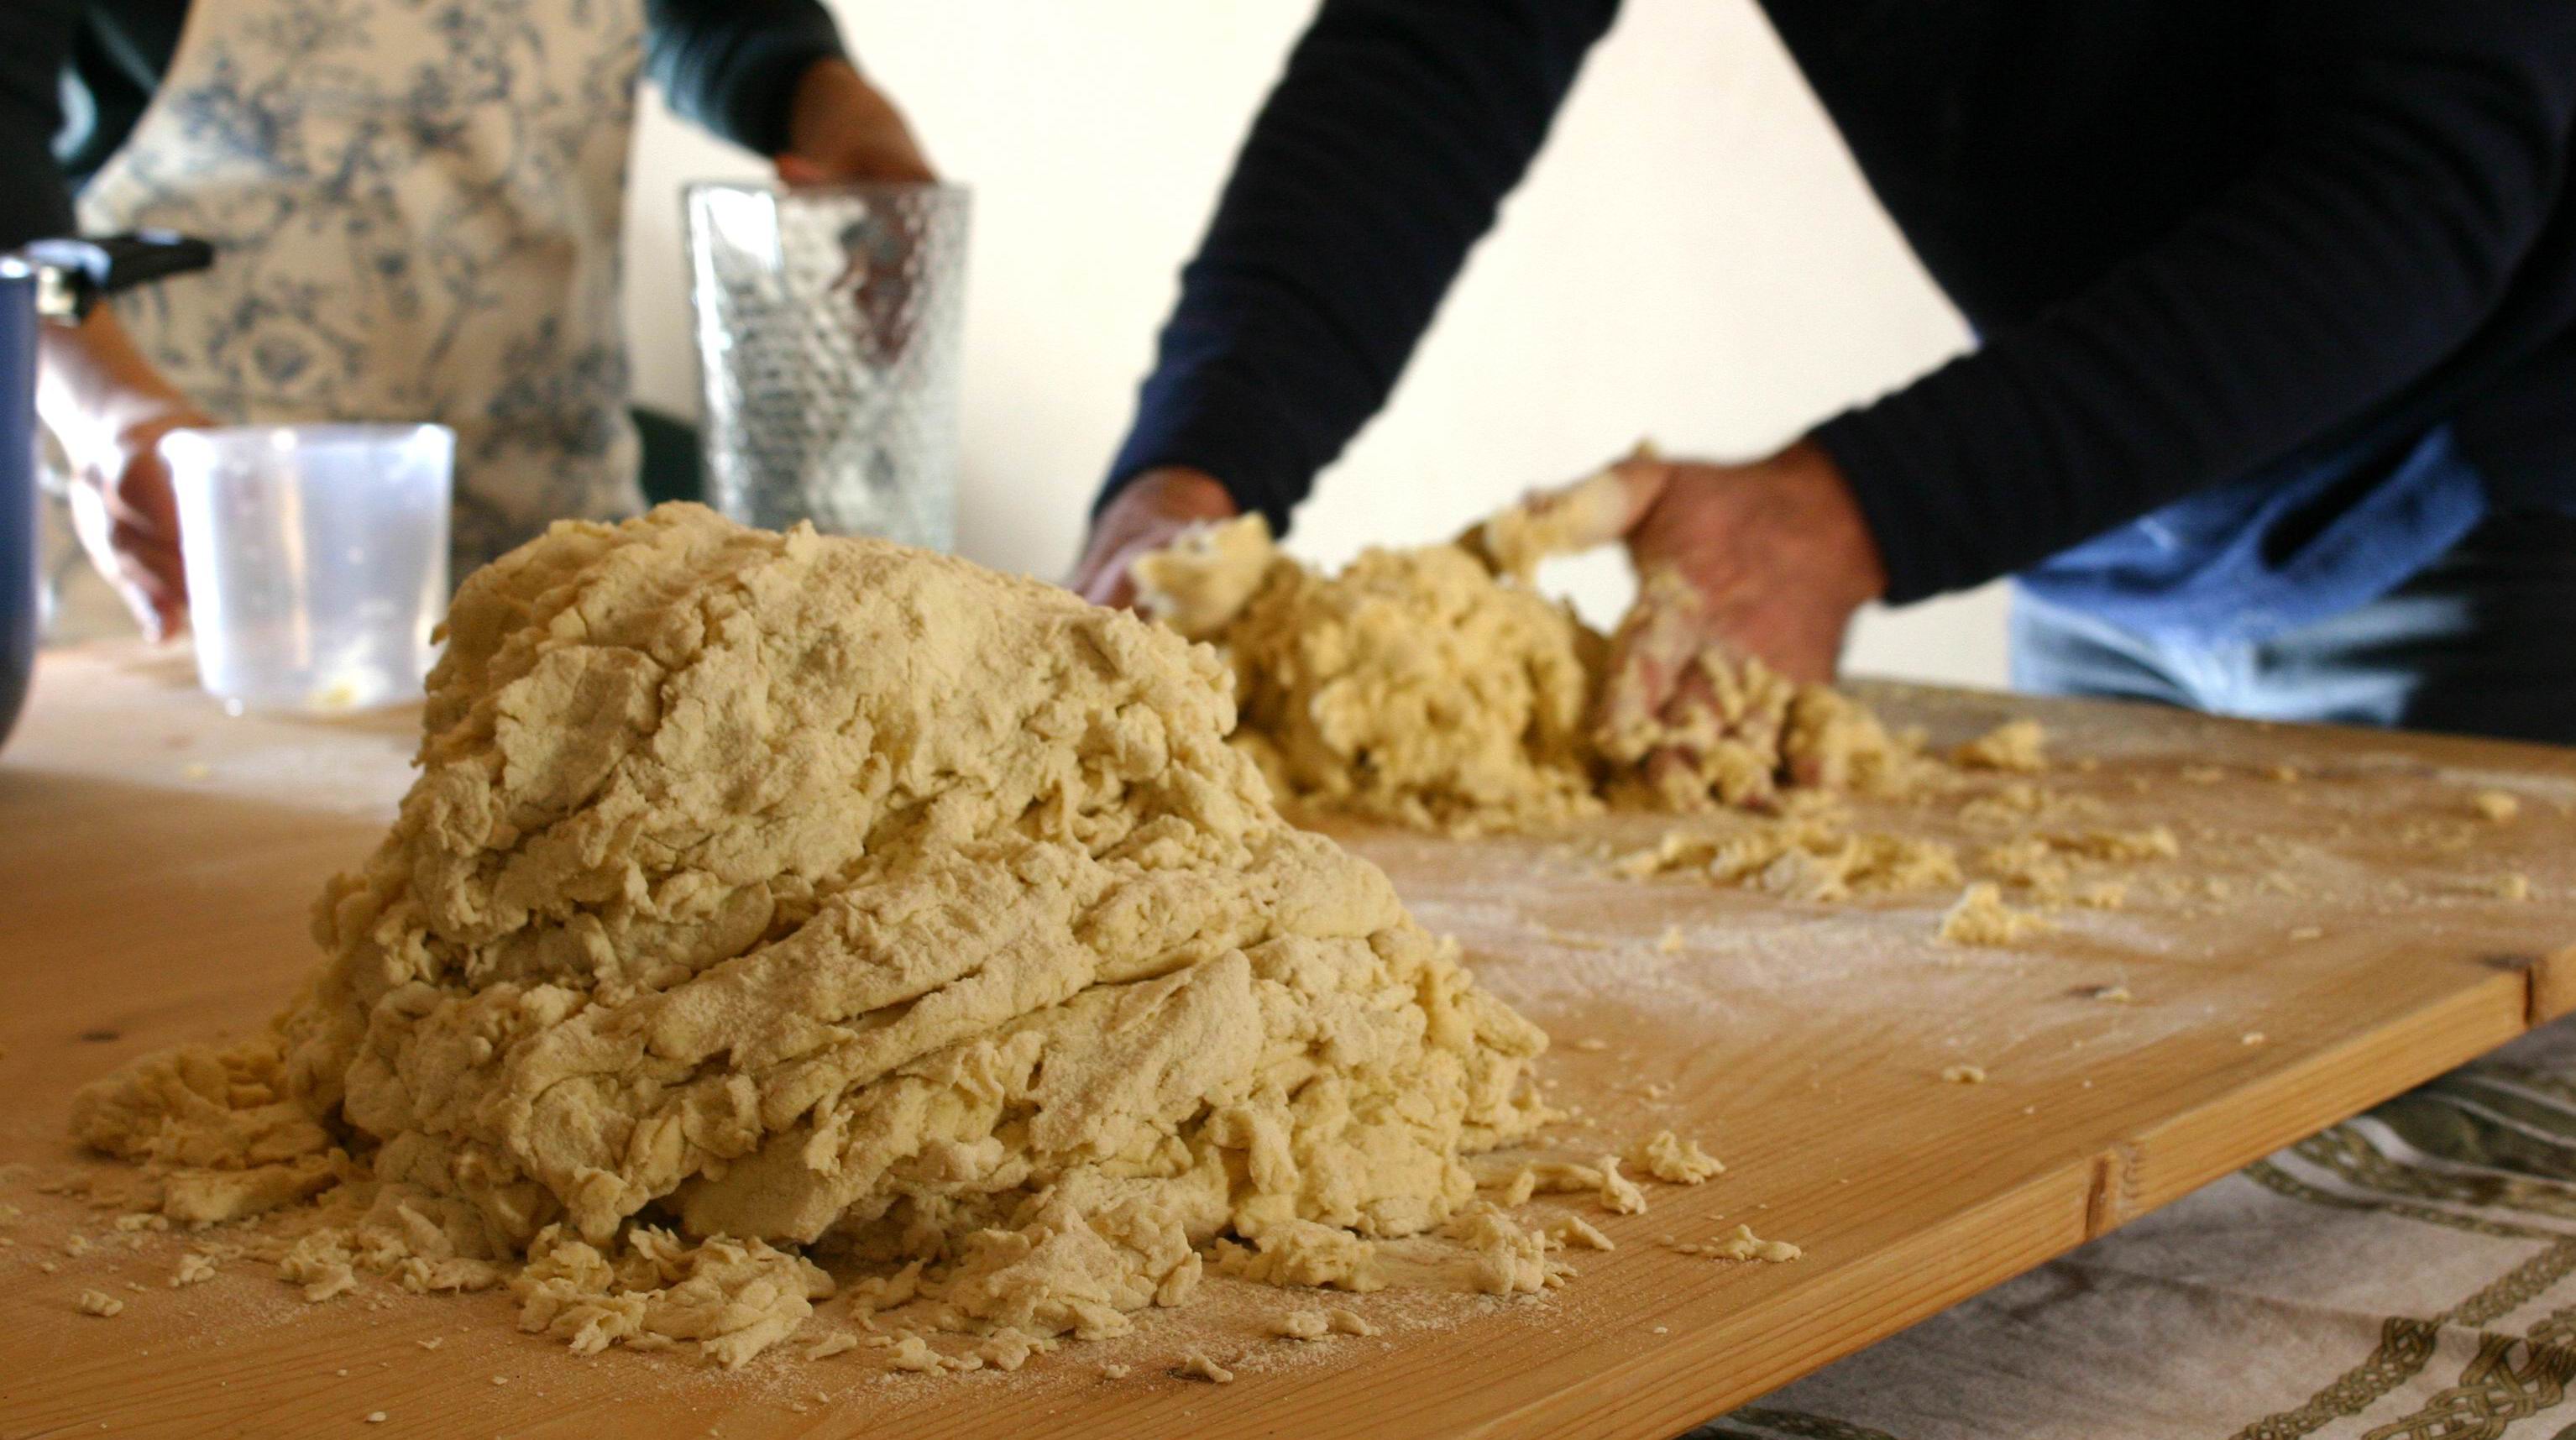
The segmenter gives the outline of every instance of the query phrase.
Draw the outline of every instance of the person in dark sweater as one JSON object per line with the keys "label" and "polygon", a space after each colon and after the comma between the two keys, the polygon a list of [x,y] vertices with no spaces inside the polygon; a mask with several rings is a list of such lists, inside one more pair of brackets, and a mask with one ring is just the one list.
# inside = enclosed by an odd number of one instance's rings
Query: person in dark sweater
{"label": "person in dark sweater", "polygon": [[616,294],[623,191],[639,67],[681,114],[775,161],[785,182],[932,178],[919,147],[895,107],[852,67],[821,0],[7,0],[0,26],[0,252],[47,234],[167,227],[215,242],[214,270],[120,301],[42,342],[39,409],[73,465],[72,510],[83,544],[149,632],[166,633],[185,617],[177,519],[156,445],[170,430],[213,423],[440,420],[459,431],[453,567],[476,565],[562,517],[613,518],[640,503]]}
{"label": "person in dark sweater", "polygon": [[[1850,615],[1870,599],[1902,604],[2014,574],[2015,681],[2032,689],[2130,695],[2272,718],[2370,722],[2576,740],[2576,146],[2576,7],[2559,0],[2097,0],[1765,0],[1764,8],[1892,218],[1979,337],[1975,350],[1751,463],[1629,462],[1633,555],[1691,580],[1708,634],[1809,679],[1833,673]],[[1071,583],[1092,599],[1124,604],[1128,561],[1195,520],[1258,510],[1282,530],[1319,471],[1384,401],[1445,290],[1538,149],[1585,54],[1614,21],[1616,0],[1325,0],[1252,129],[1169,322]]]}

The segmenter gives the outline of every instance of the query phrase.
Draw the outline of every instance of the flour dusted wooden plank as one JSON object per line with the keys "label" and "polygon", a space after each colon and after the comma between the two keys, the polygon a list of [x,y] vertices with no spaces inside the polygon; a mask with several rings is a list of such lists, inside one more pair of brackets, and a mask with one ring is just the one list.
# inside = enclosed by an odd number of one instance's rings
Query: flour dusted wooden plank
{"label": "flour dusted wooden plank", "polygon": [[[2049,770],[1991,776],[2099,804],[2102,829],[2172,825],[2181,854],[2128,868],[2125,909],[2057,912],[2057,930],[1998,951],[1937,946],[1932,933],[1956,891],[1808,905],[1677,876],[1625,881],[1601,860],[1687,822],[1619,816],[1564,838],[1455,842],[1389,831],[1346,831],[1430,926],[1458,934],[1479,977],[1551,1029],[1552,1099],[1583,1111],[1552,1158],[1587,1162],[1664,1128],[1699,1141],[1728,1168],[1698,1187],[1648,1185],[1648,1213],[1618,1216],[1569,1198],[1618,1248],[1563,1252],[1582,1273],[1542,1300],[1310,1296],[1383,1332],[1306,1345],[1264,1331],[1291,1295],[1268,1289],[1198,1325],[1153,1330],[1122,1350],[1034,1356],[1020,1372],[878,1382],[854,1352],[713,1374],[667,1354],[570,1359],[552,1342],[516,1334],[504,1298],[425,1299],[374,1291],[312,1307],[247,1259],[179,1290],[166,1283],[197,1235],[114,1232],[108,1214],[35,1185],[86,1169],[61,1130],[71,1088],[146,1048],[262,1021],[314,961],[304,915],[321,875],[364,852],[407,779],[410,716],[325,724],[221,718],[176,663],[113,647],[46,659],[26,727],[0,762],[0,864],[10,907],[0,964],[0,1163],[0,1204],[21,1207],[0,1250],[0,1431],[341,1436],[382,1410],[369,1435],[904,1435],[1277,1433],[1665,1437],[2084,1241],[2304,1133],[2576,1007],[2576,759],[2555,750],[2218,722],[2149,709],[1873,688],[1870,701],[1951,746],[2028,711],[2047,725]],[[1922,807],[1854,807],[1853,827],[1994,842],[2019,802],[1997,792],[1974,820],[1961,797]],[[1709,1241],[1742,1224],[1805,1252],[1783,1265],[1680,1254],[1654,1237]],[[1236,1373],[1223,1387],[1171,1374],[1193,1346]],[[77,1314],[84,1288],[129,1302],[110,1323]],[[2527,875],[2533,899],[2503,900],[2482,883],[2498,872]],[[2511,794],[2515,817],[2494,822],[2473,796]],[[1985,1085],[1941,1084],[1944,1067],[1983,1067]],[[49,1240],[75,1232],[99,1242],[76,1258]]]}

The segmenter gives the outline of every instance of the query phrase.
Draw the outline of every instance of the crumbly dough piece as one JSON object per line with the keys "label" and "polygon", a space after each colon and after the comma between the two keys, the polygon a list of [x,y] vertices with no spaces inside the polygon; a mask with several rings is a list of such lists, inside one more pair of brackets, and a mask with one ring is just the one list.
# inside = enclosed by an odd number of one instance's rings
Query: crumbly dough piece
{"label": "crumbly dough piece", "polygon": [[1616,1244],[1595,1226],[1579,1215],[1566,1214],[1551,1223],[1545,1232],[1550,1243],[1559,1249],[1579,1247],[1604,1252],[1615,1250]]}
{"label": "crumbly dough piece", "polygon": [[2521,809],[2519,798],[2508,792],[2491,789],[2476,793],[2471,800],[2472,809],[2484,819],[2497,824],[2508,823],[2517,817]]}
{"label": "crumbly dough piece", "polygon": [[[1698,615],[1705,603],[1699,592],[1667,568],[1640,575],[1640,597],[1621,625],[1620,642],[1644,664],[1606,676],[1594,742],[1613,772],[1641,779],[1645,792],[1667,809],[1690,810],[1720,805],[1770,809],[1790,786],[1895,796],[1915,789],[1924,767],[1914,744],[1890,733],[1865,706],[1829,686],[1794,683],[1755,659],[1704,646]],[[1644,685],[1649,672],[1674,676],[1675,698],[1657,709]]]}
{"label": "crumbly dough piece", "polygon": [[1705,1253],[1715,1258],[1731,1260],[1755,1260],[1767,1263],[1785,1263],[1803,1258],[1803,1249],[1792,1243],[1758,1237],[1747,1224],[1739,1224],[1718,1240],[1702,1248]]}
{"label": "crumbly dough piece", "polygon": [[1272,1318],[1269,1325],[1271,1333],[1281,1338],[1311,1341],[1323,1339],[1332,1333],[1331,1323],[1324,1311],[1317,1309],[1300,1309],[1285,1312]]}
{"label": "crumbly dough piece", "polygon": [[1474,1290],[1495,1295],[1530,1294],[1563,1284],[1570,1270],[1549,1256],[1549,1242],[1544,1234],[1527,1230],[1505,1212],[1482,1200],[1468,1204],[1440,1233],[1463,1244],[1467,1253],[1452,1266],[1460,1278]]}
{"label": "crumbly dough piece", "polygon": [[694,506],[668,506],[619,527],[567,522],[465,581],[431,685],[417,779],[375,855],[328,886],[314,914],[325,963],[290,1008],[254,1040],[155,1056],[83,1091],[74,1110],[80,1139],[145,1164],[174,1220],[226,1220],[318,1196],[282,1269],[324,1295],[376,1273],[418,1290],[511,1286],[527,1325],[584,1348],[688,1342],[731,1365],[792,1334],[830,1284],[800,1251],[815,1244],[906,1280],[922,1329],[1095,1337],[1127,1329],[1129,1312],[1186,1298],[1217,1235],[1407,1236],[1448,1225],[1475,1193],[1463,1155],[1527,1137],[1546,1116],[1527,1074],[1545,1036],[1471,981],[1456,950],[1409,919],[1381,871],[1281,818],[1253,761],[1227,743],[1235,714],[1222,661],[1164,629],[965,562],[871,541],[749,531]]}
{"label": "crumbly dough piece", "polygon": [[806,1347],[802,1353],[807,1361],[817,1361],[839,1355],[858,1348],[861,1342],[857,1334],[847,1331],[839,1331],[828,1335]]}
{"label": "crumbly dough piece", "polygon": [[1754,822],[1727,834],[1670,831],[1654,846],[1623,855],[1610,862],[1614,873],[1636,878],[1672,873],[1697,873],[1713,884],[1756,889],[1782,898],[1812,903],[1846,900],[1859,895],[1916,893],[1960,884],[1962,877],[1955,849],[1943,842],[1884,833],[1846,831],[1820,816]]}
{"label": "crumbly dough piece", "polygon": [[1976,870],[2047,905],[2072,903],[2095,909],[2116,910],[2126,904],[2127,886],[2118,880],[2098,880],[2079,885],[2072,884],[2079,872],[2117,865],[2132,866],[2181,856],[2181,845],[2170,827],[2158,825],[2135,831],[2033,832],[1989,848],[1975,857]]}
{"label": "crumbly dough piece", "polygon": [[2006,722],[1984,735],[1960,745],[1952,754],[1953,762],[1965,769],[2035,774],[2046,769],[2046,735],[2043,727],[2035,720],[2023,718]]}
{"label": "crumbly dough piece", "polygon": [[1965,946],[1992,947],[2006,946],[2053,928],[2045,917],[2015,909],[2004,902],[1997,884],[1981,881],[1968,886],[1958,901],[1942,916],[1936,936],[1943,943]]}
{"label": "crumbly dough piece", "polygon": [[84,1289],[78,1295],[76,1305],[81,1314],[97,1318],[112,1318],[122,1313],[126,1303],[121,1299],[94,1289]]}
{"label": "crumbly dough piece", "polygon": [[973,1352],[987,1367],[1004,1372],[1015,1372],[1024,1367],[1031,1357],[1057,1349],[1059,1341],[1052,1337],[1033,1335],[1008,1326],[975,1342]]}
{"label": "crumbly dough piece", "polygon": [[1615,1214],[1628,1215],[1644,1213],[1648,1206],[1644,1194],[1634,1181],[1621,1174],[1619,1156],[1606,1154],[1598,1158],[1596,1166],[1602,1177],[1599,1199],[1603,1208]]}
{"label": "crumbly dough piece", "polygon": [[[1493,571],[1529,583],[1543,559],[1582,552],[1617,540],[1632,509],[1628,487],[1614,466],[1561,489],[1533,495],[1488,517],[1459,538],[1458,547],[1486,562]],[[1651,460],[1655,455],[1651,445],[1640,443],[1633,457]]]}
{"label": "crumbly dough piece", "polygon": [[1298,1218],[1263,1224],[1252,1236],[1249,1246],[1222,1241],[1217,1250],[1219,1272],[1259,1283],[1302,1288],[1332,1288],[1361,1294],[1384,1288],[1385,1284],[1372,1243],[1349,1230]]}
{"label": "crumbly dough piece", "polygon": [[1683,703],[1656,709],[1627,675],[1605,677],[1610,643],[1511,571],[1561,541],[1557,520],[1592,522],[1579,490],[1543,517],[1500,515],[1478,532],[1491,560],[1455,544],[1369,551],[1329,577],[1277,551],[1262,516],[1243,516],[1134,563],[1145,604],[1190,638],[1214,642],[1232,665],[1241,712],[1236,738],[1281,793],[1309,803],[1452,834],[1540,827],[1599,810],[1607,793],[1627,793],[1677,809],[1775,804],[1785,786],[1895,793],[1912,785],[1923,764],[1913,745],[1889,734],[1866,708],[1828,687],[1793,684],[1757,663],[1702,649],[1693,615],[1697,594],[1669,572],[1644,577],[1649,600],[1634,609],[1626,637],[1665,672],[1689,674]]}
{"label": "crumbly dough piece", "polygon": [[1683,1139],[1671,1130],[1661,1130],[1632,1144],[1627,1154],[1628,1161],[1661,1182],[1696,1186],[1724,1172],[1724,1164],[1703,1150],[1697,1141]]}
{"label": "crumbly dough piece", "polygon": [[1202,1349],[1192,1348],[1183,1352],[1177,1365],[1177,1373],[1184,1377],[1201,1379],[1218,1384],[1231,1383],[1235,1378],[1235,1373],[1211,1359]]}
{"label": "crumbly dough piece", "polygon": [[2098,880],[2079,886],[2073,891],[2071,898],[2076,905],[2091,909],[2113,911],[2125,908],[2128,896],[2127,882],[2116,880]]}
{"label": "crumbly dough piece", "polygon": [[[1236,739],[1281,792],[1303,801],[1421,827],[1462,833],[1551,823],[1601,808],[1586,730],[1602,642],[1562,606],[1525,587],[1501,583],[1479,562],[1454,546],[1367,551],[1336,576],[1326,577],[1275,550],[1258,515],[1228,523],[1200,554],[1173,551],[1138,561],[1137,573],[1190,637],[1218,642],[1233,667],[1241,717]],[[1231,613],[1203,600],[1210,594],[1245,598]]]}
{"label": "crumbly dough piece", "polygon": [[1201,636],[1228,625],[1263,584],[1276,553],[1265,520],[1253,516],[1249,524],[1245,520],[1191,525],[1166,549],[1148,553],[1131,562],[1129,570],[1143,610],[1187,636]]}

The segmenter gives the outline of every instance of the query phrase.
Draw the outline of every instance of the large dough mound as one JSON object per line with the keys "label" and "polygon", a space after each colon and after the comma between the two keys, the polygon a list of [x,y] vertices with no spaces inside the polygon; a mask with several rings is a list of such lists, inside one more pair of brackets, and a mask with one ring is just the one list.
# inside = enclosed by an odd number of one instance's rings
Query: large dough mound
{"label": "large dough mound", "polygon": [[1216,644],[1232,664],[1242,715],[1235,742],[1260,762],[1277,788],[1301,801],[1453,833],[1530,828],[1600,809],[1605,798],[1632,797],[1675,810],[1718,804],[1767,808],[1789,787],[1891,793],[1913,783],[1920,762],[1914,746],[1891,735],[1867,709],[1829,686],[1793,683],[1756,662],[1701,647],[1692,591],[1671,574],[1648,575],[1625,632],[1631,648],[1668,674],[1692,676],[1681,699],[1656,712],[1631,696],[1633,674],[1605,675],[1610,643],[1531,585],[1531,570],[1546,556],[1597,541],[1617,508],[1613,483],[1599,476],[1544,509],[1520,506],[1489,518],[1457,543],[1368,551],[1330,576],[1278,551],[1260,515],[1193,531],[1172,548],[1139,558],[1132,567],[1146,607],[1184,635]]}
{"label": "large dough mound", "polygon": [[314,922],[328,961],[272,1031],[252,1045],[156,1057],[83,1092],[75,1127],[89,1144],[149,1161],[179,1218],[225,1219],[328,1189],[346,1222],[297,1247],[307,1270],[355,1262],[428,1287],[515,1279],[532,1324],[588,1344],[681,1335],[732,1361],[789,1330],[826,1283],[793,1249],[929,1266],[912,1278],[955,1327],[1101,1334],[1142,1304],[1179,1299],[1218,1233],[1408,1235],[1443,1224],[1474,1192],[1460,1155],[1526,1135],[1541,1117],[1526,1074],[1545,1037],[1469,981],[1451,947],[1416,926],[1376,868],[1281,820],[1256,765],[1225,741],[1235,718],[1221,661],[1164,629],[959,561],[875,542],[747,531],[696,507],[669,506],[620,527],[566,523],[469,579],[454,604],[411,792],[365,868],[330,882]]}

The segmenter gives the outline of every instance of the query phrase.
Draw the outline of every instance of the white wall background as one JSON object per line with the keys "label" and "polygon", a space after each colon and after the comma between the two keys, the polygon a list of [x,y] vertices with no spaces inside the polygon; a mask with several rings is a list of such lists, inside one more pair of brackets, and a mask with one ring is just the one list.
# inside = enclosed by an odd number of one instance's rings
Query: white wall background
{"label": "white wall background", "polygon": [[[1900,383],[1965,343],[1963,328],[1909,257],[1750,0],[1630,0],[1618,29],[1595,54],[1538,165],[1450,299],[1387,413],[1364,433],[1298,517],[1293,549],[1332,562],[1367,544],[1437,538],[1532,485],[1575,477],[1649,435],[1669,452],[1731,458],[1766,449],[1841,405]],[[1313,0],[831,0],[860,63],[903,103],[940,169],[976,190],[966,347],[960,550],[985,564],[1053,578],[1068,565],[1099,473],[1119,439],[1157,327],[1242,134]],[[674,121],[656,105],[645,120],[632,182],[627,300],[642,398],[683,415],[698,409],[678,232],[678,186],[690,179],[759,176],[766,166]],[[1992,686],[2003,681],[2001,596],[1993,589],[1864,620],[1852,662],[1861,671]],[[1608,558],[1566,563],[1561,580],[1596,620],[1614,616],[1626,590]]]}

